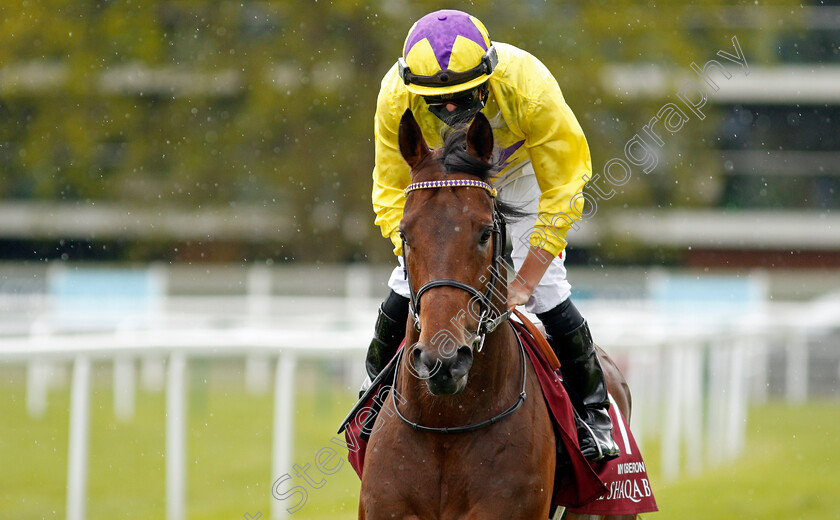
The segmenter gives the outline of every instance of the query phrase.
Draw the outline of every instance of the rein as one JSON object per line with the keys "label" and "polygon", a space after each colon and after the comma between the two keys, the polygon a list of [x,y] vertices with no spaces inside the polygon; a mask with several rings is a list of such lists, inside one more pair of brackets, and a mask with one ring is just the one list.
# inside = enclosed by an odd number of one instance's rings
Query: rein
{"label": "rein", "polygon": [[[466,291],[480,302],[481,315],[473,344],[480,353],[483,346],[486,335],[496,330],[500,324],[508,320],[512,311],[508,310],[494,319],[490,318],[492,290],[499,278],[499,269],[506,246],[505,220],[496,204],[497,190],[487,183],[482,181],[465,179],[452,179],[412,183],[406,187],[405,194],[421,189],[434,189],[448,187],[475,187],[486,190],[493,200],[493,258],[491,268],[491,276],[484,293],[472,286],[463,282],[451,279],[438,279],[427,282],[415,293],[409,275],[405,238],[401,234],[404,277],[408,282],[410,294],[410,302],[409,311],[413,319],[416,330],[420,331],[419,315],[420,311],[420,298],[427,291],[433,288],[446,286],[453,287]],[[524,346],[518,334],[513,330],[520,348],[522,359],[522,386],[516,402],[503,412],[487,420],[469,425],[453,427],[427,427],[411,421],[400,412],[395,399],[394,408],[399,418],[414,430],[418,431],[448,434],[469,432],[477,430],[493,424],[512,414],[521,407],[526,397],[527,369]],[[399,370],[395,370],[394,388]]]}

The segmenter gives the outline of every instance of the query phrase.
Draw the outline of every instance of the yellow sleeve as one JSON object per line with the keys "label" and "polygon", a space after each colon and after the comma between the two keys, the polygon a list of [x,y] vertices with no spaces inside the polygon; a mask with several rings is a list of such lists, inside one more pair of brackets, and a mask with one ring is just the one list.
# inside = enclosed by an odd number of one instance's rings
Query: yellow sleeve
{"label": "yellow sleeve", "polygon": [[396,73],[395,67],[384,78],[377,102],[374,124],[375,163],[373,174],[372,203],[376,215],[375,224],[380,227],[382,235],[390,239],[394,245],[394,254],[399,256],[401,252],[401,243],[398,226],[402,218],[405,201],[404,189],[410,182],[410,169],[399,152],[398,137],[399,121],[408,104],[404,94],[395,91],[393,77]]}
{"label": "yellow sleeve", "polygon": [[585,182],[584,177],[591,178],[591,160],[587,141],[577,120],[565,101],[558,85],[546,68],[535,73],[543,78],[545,87],[540,95],[532,97],[528,107],[523,127],[526,138],[526,144],[541,192],[538,207],[538,218],[530,240],[531,245],[541,248],[557,256],[566,246],[566,235],[573,222],[579,220],[584,208],[583,198],[575,195],[582,192]]}

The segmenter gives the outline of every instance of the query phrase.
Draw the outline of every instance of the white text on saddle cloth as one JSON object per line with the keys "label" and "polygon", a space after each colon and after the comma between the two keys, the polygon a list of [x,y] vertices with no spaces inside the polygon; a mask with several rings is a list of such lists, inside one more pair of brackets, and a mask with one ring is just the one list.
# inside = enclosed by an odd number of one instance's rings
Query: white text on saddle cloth
{"label": "white text on saddle cloth", "polygon": [[600,497],[595,501],[581,508],[572,510],[572,512],[584,514],[614,515],[621,514],[636,514],[658,510],[644,462],[632,434],[611,395],[610,415],[614,425],[613,434],[614,439],[622,449],[621,456],[600,466],[597,471],[598,475],[607,486],[607,493]]}

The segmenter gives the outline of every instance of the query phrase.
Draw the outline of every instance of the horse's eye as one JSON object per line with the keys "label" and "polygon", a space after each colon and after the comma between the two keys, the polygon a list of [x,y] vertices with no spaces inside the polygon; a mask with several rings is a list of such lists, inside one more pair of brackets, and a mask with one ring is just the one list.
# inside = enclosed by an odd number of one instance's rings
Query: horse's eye
{"label": "horse's eye", "polygon": [[492,230],[488,229],[482,233],[479,244],[480,243],[482,245],[486,245],[489,241],[492,235]]}

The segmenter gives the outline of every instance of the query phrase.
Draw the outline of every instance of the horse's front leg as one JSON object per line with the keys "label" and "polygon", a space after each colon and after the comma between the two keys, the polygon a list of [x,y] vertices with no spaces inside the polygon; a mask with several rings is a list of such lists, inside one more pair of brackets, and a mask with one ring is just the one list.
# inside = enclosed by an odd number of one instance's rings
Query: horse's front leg
{"label": "horse's front leg", "polygon": [[548,519],[548,509],[537,511],[514,507],[507,508],[479,506],[474,508],[467,514],[457,516],[458,520],[519,520]]}
{"label": "horse's front leg", "polygon": [[438,518],[438,515],[433,515],[429,512],[421,513],[407,505],[410,500],[405,500],[397,502],[383,503],[378,503],[373,507],[369,507],[365,505],[363,500],[360,500],[358,515],[358,520],[425,520]]}
{"label": "horse's front leg", "polygon": [[[465,514],[453,516],[453,520],[521,520],[548,519],[550,510],[550,494],[546,493],[543,500],[528,501],[520,499],[526,494],[514,492],[502,494],[508,496],[495,496],[482,501],[474,506]],[[534,494],[533,489],[529,489],[529,493]]]}

